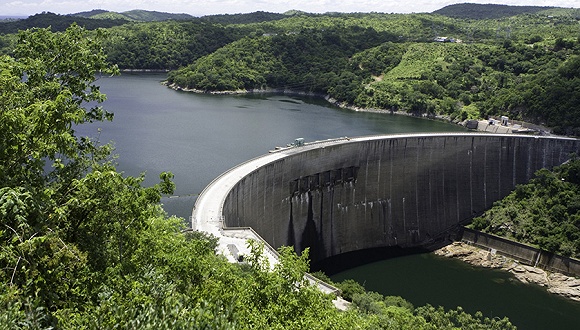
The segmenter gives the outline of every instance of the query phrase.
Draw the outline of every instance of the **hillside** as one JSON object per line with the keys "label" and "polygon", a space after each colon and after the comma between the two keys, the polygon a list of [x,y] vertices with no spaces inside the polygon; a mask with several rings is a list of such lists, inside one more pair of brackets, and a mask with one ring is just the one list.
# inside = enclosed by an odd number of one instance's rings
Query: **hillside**
{"label": "hillside", "polygon": [[524,6],[514,6],[494,4],[484,4],[465,3],[461,4],[455,4],[446,6],[432,13],[455,18],[470,19],[496,19],[526,14],[535,14],[548,9],[552,9],[557,7]]}
{"label": "hillside", "polygon": [[94,9],[90,11],[81,12],[68,15],[71,16],[75,16],[87,18],[92,18],[97,15],[108,13],[110,11],[99,9]]}
{"label": "hillside", "polygon": [[293,16],[279,20],[227,27],[239,30],[246,29],[245,39],[231,43],[170,74],[167,81],[177,87],[207,91],[277,89],[312,92],[327,96],[346,106],[404,111],[418,115],[441,116],[457,121],[503,115],[516,119],[551,126],[557,134],[580,135],[579,87],[580,83],[580,41],[577,34],[579,21],[575,9],[561,10],[561,16],[548,18],[543,14],[527,14],[511,17],[509,23],[493,19],[472,21],[429,14],[330,14],[311,16]]}
{"label": "hillside", "polygon": [[260,11],[244,14],[230,14],[210,15],[204,16],[200,18],[201,20],[213,23],[228,24],[243,24],[256,23],[279,20],[285,18],[293,14],[286,14],[272,13]]}
{"label": "hillside", "polygon": [[550,171],[544,169],[537,172],[535,177],[529,183],[520,185],[509,195],[502,200],[495,203],[492,208],[479,217],[475,218],[471,226],[475,229],[483,231],[541,248],[543,250],[575,258],[580,258],[580,162],[576,155],[572,160]]}
{"label": "hillside", "polygon": [[139,10],[133,10],[120,13],[102,10],[92,10],[92,11],[73,14],[69,16],[82,17],[96,19],[124,19],[128,21],[143,22],[150,22],[172,20],[180,20],[193,19],[194,17],[188,14],[177,14],[153,11]]}
{"label": "hillside", "polygon": [[126,19],[111,19],[97,20],[80,16],[60,15],[48,12],[44,13],[33,15],[25,19],[6,21],[0,21],[0,34],[6,34],[17,33],[18,31],[33,28],[45,28],[50,26],[53,31],[65,31],[71,24],[75,23],[89,30],[93,30],[99,28],[107,28],[128,23]]}

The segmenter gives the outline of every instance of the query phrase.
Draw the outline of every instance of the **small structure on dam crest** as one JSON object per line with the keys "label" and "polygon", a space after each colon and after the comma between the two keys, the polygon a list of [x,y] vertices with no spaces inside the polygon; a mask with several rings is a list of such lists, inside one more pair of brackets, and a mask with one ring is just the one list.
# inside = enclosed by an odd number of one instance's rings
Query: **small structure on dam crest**
{"label": "small structure on dam crest", "polygon": [[312,262],[317,262],[336,255],[365,249],[395,246],[406,247],[422,246],[443,239],[448,231],[471,220],[509,193],[518,184],[527,182],[539,168],[557,166],[568,160],[571,153],[580,153],[580,140],[565,138],[516,135],[448,133],[375,136],[332,140],[304,144],[301,148],[282,149],[239,165],[214,180],[202,193],[196,203],[192,217],[192,227],[219,235],[223,246],[237,246],[236,251],[244,253],[244,237],[258,236],[274,248],[286,245],[294,246],[297,253],[310,246]]}

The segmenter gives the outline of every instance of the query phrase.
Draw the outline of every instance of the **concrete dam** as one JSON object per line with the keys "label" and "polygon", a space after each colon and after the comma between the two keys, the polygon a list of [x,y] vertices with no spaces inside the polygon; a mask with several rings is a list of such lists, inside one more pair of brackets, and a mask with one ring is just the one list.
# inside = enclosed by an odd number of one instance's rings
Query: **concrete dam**
{"label": "concrete dam", "polygon": [[286,245],[294,246],[297,253],[310,246],[310,257],[313,263],[341,254],[368,249],[399,246],[404,248],[424,246],[442,239],[450,230],[468,222],[511,192],[517,184],[528,182],[537,170],[562,164],[574,153],[580,154],[580,140],[567,138],[496,134],[441,133],[435,134],[390,135],[338,139],[308,143],[303,146],[282,149],[244,163],[223,174],[207,186],[196,202],[192,217],[192,227],[218,235],[225,252],[236,254],[244,250],[241,229],[250,230],[274,248]]}

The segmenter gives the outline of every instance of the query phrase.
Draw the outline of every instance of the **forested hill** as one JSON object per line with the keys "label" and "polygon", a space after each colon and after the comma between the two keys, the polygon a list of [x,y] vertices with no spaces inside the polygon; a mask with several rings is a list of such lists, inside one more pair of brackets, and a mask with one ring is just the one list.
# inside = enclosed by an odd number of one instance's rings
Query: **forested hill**
{"label": "forested hill", "polygon": [[316,93],[327,96],[342,104],[357,107],[405,111],[419,115],[440,115],[457,121],[505,115],[511,118],[551,126],[557,134],[580,135],[580,40],[578,36],[579,19],[578,10],[570,9],[556,15],[532,14],[513,16],[507,21],[494,19],[473,21],[430,14],[354,14],[298,15],[275,21],[227,26],[243,37],[199,58],[182,68],[170,73],[168,81],[178,87],[203,91],[287,90]]}
{"label": "forested hill", "polygon": [[124,24],[126,24],[128,20],[119,18],[113,19],[109,19],[97,20],[89,18],[66,15],[60,15],[48,12],[33,15],[25,19],[0,22],[0,34],[12,34],[22,30],[33,28],[42,28],[51,27],[52,31],[65,31],[71,24],[75,23],[87,29],[91,30],[99,28],[107,28]]}
{"label": "forested hill", "polygon": [[[486,6],[466,4],[446,7],[463,13],[476,12],[475,8],[487,8],[489,17],[494,10],[510,18],[476,19],[455,18],[437,14],[338,13],[312,14],[294,11],[284,14],[260,12],[248,14],[210,16],[190,19],[152,22],[130,22],[125,20],[91,19],[56,15],[47,13],[28,18],[29,26],[50,26],[57,32],[73,20],[87,20],[82,25],[90,29],[89,23],[118,25],[107,28],[108,37],[104,44],[109,60],[124,69],[176,70],[169,74],[168,80],[174,87],[204,91],[290,90],[296,92],[309,92],[327,96],[342,105],[357,107],[404,111],[418,115],[441,116],[457,121],[505,115],[513,119],[527,121],[552,127],[554,133],[580,136],[580,9],[534,7]],[[15,38],[2,34],[2,28],[18,22],[0,24],[0,53],[8,53]],[[108,13],[88,12],[94,18]],[[525,14],[509,16],[525,9]]]}
{"label": "forested hill", "polygon": [[172,20],[185,20],[196,19],[192,16],[187,14],[176,14],[152,11],[138,10],[133,10],[120,13],[103,10],[94,10],[90,11],[66,15],[61,15],[49,12],[45,12],[33,15],[23,19],[0,22],[0,34],[9,34],[32,28],[42,28],[51,27],[52,31],[63,31],[72,24],[75,23],[87,29],[91,30],[99,28],[108,28],[125,24],[132,22],[152,22]]}
{"label": "forested hill", "polygon": [[455,4],[447,6],[433,12],[433,14],[437,14],[450,17],[469,19],[495,19],[520,15],[525,14],[534,14],[549,9],[553,9],[557,7],[524,6],[514,6],[494,4],[484,4],[464,3],[462,4]]}
{"label": "forested hill", "polygon": [[257,12],[242,14],[228,14],[210,15],[201,17],[200,20],[201,20],[213,23],[228,24],[241,24],[256,23],[279,20],[286,18],[292,15],[292,12],[283,14],[266,12],[262,11],[257,11]]}
{"label": "forested hill", "polygon": [[94,10],[87,12],[83,12],[72,14],[70,16],[98,19],[123,19],[128,21],[145,22],[163,21],[172,20],[180,20],[193,19],[194,16],[187,14],[178,14],[154,11],[140,10],[132,10],[118,13],[104,10]]}

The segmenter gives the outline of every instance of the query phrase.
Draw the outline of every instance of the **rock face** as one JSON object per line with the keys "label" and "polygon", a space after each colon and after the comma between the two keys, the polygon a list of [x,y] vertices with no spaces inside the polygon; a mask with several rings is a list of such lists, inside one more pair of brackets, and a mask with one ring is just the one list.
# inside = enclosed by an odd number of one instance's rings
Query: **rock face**
{"label": "rock face", "polygon": [[533,283],[547,288],[549,292],[557,294],[576,301],[580,301],[580,279],[563,275],[558,273],[551,273],[535,267],[524,265],[510,258],[497,254],[495,250],[485,250],[460,242],[456,242],[435,251],[435,254],[447,257],[454,258],[467,262],[472,265],[503,270],[510,272],[519,280],[524,283]]}

